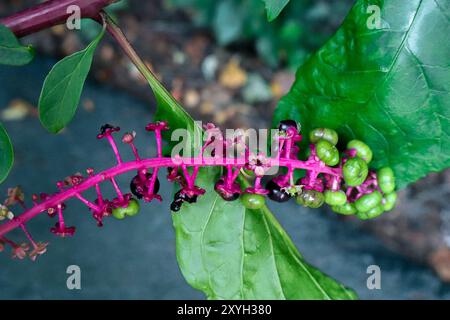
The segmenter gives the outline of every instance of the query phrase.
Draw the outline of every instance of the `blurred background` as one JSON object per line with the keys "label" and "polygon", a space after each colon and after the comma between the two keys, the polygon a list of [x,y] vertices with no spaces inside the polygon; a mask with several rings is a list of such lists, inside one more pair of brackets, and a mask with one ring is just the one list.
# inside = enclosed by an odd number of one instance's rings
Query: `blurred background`
{"label": "blurred background", "polygon": [[[331,36],[345,17],[353,2],[349,0],[292,0],[274,24],[266,21],[263,2],[259,0],[156,0],[150,1],[124,0],[110,8],[137,50],[165,85],[196,119],[214,122],[224,128],[244,127],[265,128],[270,126],[272,114],[277,102],[289,89],[294,79],[294,70]],[[145,81],[107,36],[100,46],[75,119],[60,135],[50,135],[40,126],[36,107],[43,80],[57,59],[83,48],[98,31],[96,24],[84,21],[80,32],[68,32],[63,25],[25,38],[24,43],[32,43],[38,50],[38,56],[31,65],[21,68],[0,67],[0,120],[9,132],[15,148],[15,164],[10,176],[0,187],[0,195],[6,196],[7,188],[20,184],[28,197],[33,193],[53,191],[58,180],[89,167],[99,170],[113,164],[112,154],[107,144],[94,138],[103,123],[113,123],[127,130],[137,130],[137,147],[149,155],[155,151],[146,136],[144,125],[151,120],[155,107],[153,96]],[[362,223],[353,219],[338,217],[325,209],[311,211],[292,204],[270,205],[283,226],[309,262],[353,289],[364,299],[450,299],[450,170],[433,174],[400,192],[400,202],[395,210],[373,221]],[[175,250],[175,236],[170,217],[169,202],[159,203],[144,204],[140,216],[122,221],[108,219],[103,228],[98,229],[86,209],[76,202],[70,202],[67,212],[68,224],[77,226],[77,235],[70,239],[57,239],[47,230],[55,223],[44,215],[30,222],[30,229],[37,240],[50,241],[48,252],[36,262],[11,260],[8,253],[0,253],[0,299],[203,299],[204,295],[190,287],[184,280],[176,263]],[[69,291],[66,287],[66,267],[74,264],[80,266],[82,274],[82,290]],[[39,2],[27,0],[1,0],[0,16],[5,16]],[[367,267],[373,264],[380,266],[382,274],[381,290],[367,290]],[[162,197],[171,198],[171,185],[162,181]],[[124,186],[128,184],[131,176],[122,176],[118,182]]]}

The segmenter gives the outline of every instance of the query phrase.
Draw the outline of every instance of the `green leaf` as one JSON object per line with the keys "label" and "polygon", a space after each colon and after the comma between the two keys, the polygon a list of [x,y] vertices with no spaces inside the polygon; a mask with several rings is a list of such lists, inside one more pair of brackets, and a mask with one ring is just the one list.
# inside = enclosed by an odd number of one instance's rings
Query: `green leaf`
{"label": "green leaf", "polygon": [[33,60],[34,56],[34,49],[30,46],[22,46],[19,41],[11,30],[4,25],[0,25],[0,64],[16,66],[21,66],[27,64]]}
{"label": "green leaf", "polygon": [[0,184],[4,181],[8,175],[12,167],[14,158],[13,149],[11,141],[5,129],[0,122]]}
{"label": "green leaf", "polygon": [[212,181],[216,181],[220,173],[219,168],[205,168],[200,171],[197,184],[206,189],[206,194],[200,197],[197,204],[184,205],[179,213],[173,214],[173,220],[176,232],[177,256],[182,273],[190,285],[206,293],[208,299],[356,299],[355,293],[335,281],[307,263],[303,259],[288,236],[268,209],[256,210],[246,209],[239,200],[230,202],[224,201],[214,190]]}
{"label": "green leaf", "polygon": [[275,20],[284,8],[289,2],[291,0],[263,0],[265,3],[267,13],[267,17],[268,21],[272,21]]}
{"label": "green leaf", "polygon": [[44,127],[49,131],[53,133],[57,133],[67,125],[73,118],[77,109],[86,78],[90,70],[94,54],[97,46],[104,34],[105,30],[104,27],[99,35],[84,49],[65,58],[55,64],[46,78],[42,89],[39,101],[39,113],[40,119]]}
{"label": "green leaf", "polygon": [[[297,71],[296,80],[291,90],[280,102],[275,113],[274,124],[285,118],[301,121],[305,133],[316,127],[328,127],[338,130],[342,141],[357,138],[366,142],[374,151],[374,160],[371,165],[377,168],[388,165],[393,168],[400,188],[424,176],[431,171],[438,171],[450,166],[450,43],[447,38],[450,33],[450,7],[446,1],[394,0],[359,0],[335,35]],[[381,9],[380,22],[381,29],[369,29],[376,21],[376,8],[372,5],[376,5]]]}

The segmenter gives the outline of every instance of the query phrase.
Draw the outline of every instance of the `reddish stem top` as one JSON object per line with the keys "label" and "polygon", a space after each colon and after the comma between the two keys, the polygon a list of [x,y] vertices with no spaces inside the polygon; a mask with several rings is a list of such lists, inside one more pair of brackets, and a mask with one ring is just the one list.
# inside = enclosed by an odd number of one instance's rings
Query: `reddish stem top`
{"label": "reddish stem top", "polygon": [[82,19],[83,18],[97,18],[100,12],[103,8],[118,0],[50,0],[33,7],[22,11],[8,17],[0,19],[0,23],[11,29],[15,33],[17,37],[22,37],[65,22],[72,13],[67,13],[67,8],[72,5],[77,5],[80,9]]}

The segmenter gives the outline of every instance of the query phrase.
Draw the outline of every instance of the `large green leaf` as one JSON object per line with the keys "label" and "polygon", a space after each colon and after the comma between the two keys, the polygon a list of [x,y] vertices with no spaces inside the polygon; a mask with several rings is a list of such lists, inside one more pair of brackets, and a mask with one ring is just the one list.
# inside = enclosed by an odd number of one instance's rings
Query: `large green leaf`
{"label": "large green leaf", "polygon": [[[447,0],[358,0],[339,30],[328,42],[297,71],[296,80],[290,92],[280,101],[275,114],[274,124],[285,117],[301,121],[305,132],[315,127],[329,127],[337,129],[345,141],[355,137],[367,142],[374,152],[375,157],[373,165],[377,167],[388,165],[393,167],[400,188],[432,171],[438,171],[450,165],[450,142],[449,138],[450,122],[450,43],[448,39],[450,32],[450,6]],[[381,29],[372,29],[376,11],[375,4],[381,11]]]}
{"label": "large green leaf", "polygon": [[291,0],[263,0],[265,3],[266,8],[267,12],[267,17],[269,21],[272,21],[276,19],[283,9],[289,2]]}
{"label": "large green leaf", "polygon": [[74,116],[78,106],[85,81],[90,70],[96,47],[104,35],[104,28],[100,33],[86,48],[67,57],[55,64],[46,78],[41,93],[39,101],[39,113],[40,119],[44,127],[49,131],[53,133],[57,133],[62,129],[71,121]]}
{"label": "large green leaf", "polygon": [[34,56],[34,49],[30,46],[22,46],[19,41],[11,30],[4,25],[0,25],[0,64],[19,66],[27,64],[33,60]]}
{"label": "large green leaf", "polygon": [[256,210],[245,209],[239,200],[231,202],[224,201],[214,190],[212,181],[217,180],[220,170],[216,168],[205,168],[199,172],[198,184],[206,189],[206,194],[194,205],[184,205],[179,213],[172,215],[177,237],[177,256],[182,273],[192,286],[206,293],[208,299],[356,299],[356,294],[305,262],[285,232],[268,209]]}
{"label": "large green leaf", "polygon": [[0,183],[4,181],[8,175],[13,163],[14,158],[13,149],[10,139],[5,129],[0,122]]}

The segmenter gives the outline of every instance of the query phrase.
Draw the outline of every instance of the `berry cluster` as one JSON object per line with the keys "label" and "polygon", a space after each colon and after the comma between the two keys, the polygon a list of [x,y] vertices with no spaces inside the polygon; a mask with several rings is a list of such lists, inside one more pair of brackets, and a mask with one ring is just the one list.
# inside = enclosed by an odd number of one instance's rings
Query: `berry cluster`
{"label": "berry cluster", "polygon": [[[133,161],[123,162],[114,138],[120,128],[109,125],[102,126],[96,138],[108,140],[118,163],[113,167],[95,174],[92,168],[86,169],[86,175],[76,173],[56,183],[58,191],[52,194],[34,194],[32,198],[33,206],[27,209],[24,193],[18,188],[9,189],[7,201],[0,208],[0,220],[8,220],[0,226],[0,252],[7,246],[12,247],[13,257],[22,259],[28,256],[33,259],[46,252],[47,243],[35,242],[25,226],[28,221],[42,212],[59,219],[49,231],[60,237],[72,236],[76,231],[75,227],[66,226],[63,213],[67,207],[66,201],[72,198],[78,199],[88,207],[98,226],[102,226],[105,218],[111,216],[119,220],[138,214],[140,205],[137,199],[150,202],[154,199],[161,201],[158,173],[160,168],[167,167],[167,180],[178,184],[179,188],[170,207],[173,212],[179,211],[183,205],[195,203],[206,191],[194,184],[200,167],[209,166],[220,166],[224,168],[224,173],[215,184],[214,189],[226,201],[240,200],[247,209],[259,209],[265,205],[266,197],[277,202],[285,202],[293,198],[301,205],[312,208],[317,208],[326,203],[337,213],[347,215],[355,214],[362,219],[373,218],[393,208],[396,200],[394,172],[387,166],[375,172],[367,167],[373,157],[370,148],[361,141],[353,140],[347,144],[347,150],[340,153],[336,147],[338,136],[334,130],[325,128],[314,129],[309,136],[310,143],[307,160],[299,160],[299,143],[302,139],[299,125],[293,120],[285,120],[280,123],[275,139],[276,153],[269,156],[248,149],[245,136],[237,136],[232,139],[224,139],[217,128],[211,124],[206,125],[208,136],[199,155],[194,157],[163,157],[161,132],[169,128],[165,121],[147,124],[146,130],[155,134],[158,156],[151,158],[141,158],[134,144],[135,133],[124,133],[122,142],[129,145],[135,157]],[[123,193],[115,180],[116,176],[132,171],[136,172],[130,183],[130,193]],[[15,228],[21,228],[29,242],[19,244],[4,236]],[[112,199],[106,199],[102,194],[100,186],[104,182],[111,183],[117,195]],[[253,179],[253,185],[243,190],[237,180],[241,173]],[[283,173],[268,180],[264,185],[263,180],[274,166],[286,169]],[[96,192],[96,200],[90,201],[81,194],[92,187]],[[20,205],[24,212],[17,216],[9,209],[15,205]],[[295,182],[294,173],[303,172],[304,176]],[[212,145],[216,146],[206,158],[205,152]],[[237,157],[228,157],[230,149],[237,152]]]}

